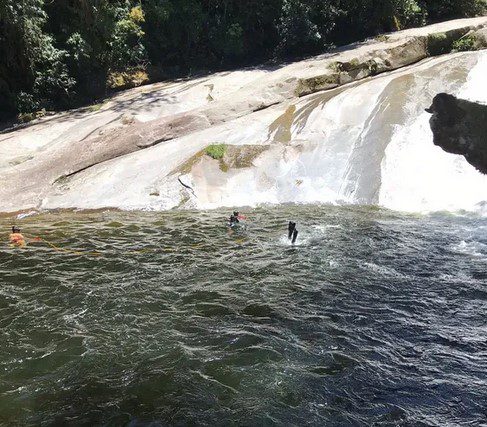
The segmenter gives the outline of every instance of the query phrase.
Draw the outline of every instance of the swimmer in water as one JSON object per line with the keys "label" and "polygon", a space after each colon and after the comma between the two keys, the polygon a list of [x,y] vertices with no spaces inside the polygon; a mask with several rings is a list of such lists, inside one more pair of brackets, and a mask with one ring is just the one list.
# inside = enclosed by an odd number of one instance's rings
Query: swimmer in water
{"label": "swimmer in water", "polygon": [[234,211],[232,215],[230,216],[229,221],[229,227],[234,227],[241,222],[239,221],[242,220],[246,219],[246,217],[242,215],[237,211]]}
{"label": "swimmer in water", "polygon": [[12,228],[11,233],[9,237],[10,243],[13,246],[23,247],[27,245],[27,241],[31,243],[36,242],[40,242],[43,240],[39,237],[30,238],[26,239],[21,232],[20,228],[15,226],[12,226]]}
{"label": "swimmer in water", "polygon": [[291,221],[290,220],[288,227],[288,239],[292,241],[290,242],[294,245],[297,239],[298,235],[298,231],[296,228],[296,223]]}
{"label": "swimmer in water", "polygon": [[10,241],[11,244],[17,246],[21,247],[26,245],[26,242],[24,237],[21,233],[21,229],[15,226],[12,226],[12,231],[9,237]]}

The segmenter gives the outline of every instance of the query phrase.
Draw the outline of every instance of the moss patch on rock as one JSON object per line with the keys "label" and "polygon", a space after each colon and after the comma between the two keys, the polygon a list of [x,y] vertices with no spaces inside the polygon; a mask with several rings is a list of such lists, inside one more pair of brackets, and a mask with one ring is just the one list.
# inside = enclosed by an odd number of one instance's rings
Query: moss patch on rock
{"label": "moss patch on rock", "polygon": [[448,39],[446,33],[438,33],[434,34],[430,34],[427,39],[427,45],[428,53],[433,56],[445,54],[451,51],[452,47],[452,41]]}
{"label": "moss patch on rock", "polygon": [[297,96],[301,96],[310,94],[319,91],[332,89],[350,82],[362,79],[392,69],[392,64],[387,60],[383,60],[380,58],[374,58],[362,61],[357,58],[354,58],[349,61],[342,62],[338,61],[332,62],[328,68],[334,73],[311,78],[300,80],[296,92]]}
{"label": "moss patch on rock", "polygon": [[202,161],[211,162],[216,160],[218,162],[220,170],[225,173],[233,169],[241,169],[253,166],[253,162],[260,154],[269,149],[269,146],[265,145],[243,145],[235,146],[231,145],[219,144],[225,146],[225,151],[223,157],[215,158],[207,153],[208,147],[195,154],[178,167],[171,172],[171,175],[178,174],[185,175],[191,173],[195,165]]}
{"label": "moss patch on rock", "polygon": [[124,89],[133,88],[149,83],[150,79],[146,71],[141,69],[133,69],[122,72],[114,72],[110,73],[107,79],[107,87],[113,90],[120,90]]}
{"label": "moss patch on rock", "polygon": [[216,160],[219,160],[223,158],[227,150],[227,146],[224,144],[213,144],[208,146],[205,150],[205,154]]}
{"label": "moss patch on rock", "polygon": [[178,174],[182,174],[184,175],[190,173],[196,163],[204,156],[205,152],[203,149],[192,156],[186,161],[178,167],[171,172],[171,175]]}
{"label": "moss patch on rock", "polygon": [[323,75],[299,80],[296,90],[296,95],[300,97],[311,94],[318,91],[332,89],[338,87],[340,83],[340,73],[332,73],[334,74]]}
{"label": "moss patch on rock", "polygon": [[337,72],[343,72],[343,71],[347,72],[361,67],[361,63],[357,58],[353,58],[352,60],[344,62],[339,61],[333,62],[329,65],[329,68]]}
{"label": "moss patch on rock", "polygon": [[95,112],[100,111],[103,106],[106,103],[104,102],[100,103],[99,103],[88,106],[87,109],[90,112]]}
{"label": "moss patch on rock", "polygon": [[229,146],[227,151],[222,161],[225,166],[226,172],[230,169],[241,169],[245,168],[252,167],[255,159],[261,154],[269,149],[269,145],[242,145],[238,146]]}
{"label": "moss patch on rock", "polygon": [[447,32],[436,33],[428,35],[427,40],[427,48],[429,56],[436,56],[446,54],[455,51],[467,51],[476,50],[474,36],[470,36],[463,28],[458,30],[454,30]]}
{"label": "moss patch on rock", "polygon": [[474,37],[475,39],[474,50],[479,50],[487,48],[487,27],[486,27],[479,29],[470,33],[469,36]]}
{"label": "moss patch on rock", "polygon": [[389,41],[390,37],[390,36],[382,34],[383,35],[379,35],[375,37],[375,40],[379,42],[385,42]]}
{"label": "moss patch on rock", "polygon": [[476,35],[468,35],[458,40],[454,41],[452,47],[453,51],[458,52],[472,51],[477,50],[477,40],[475,36]]}
{"label": "moss patch on rock", "polygon": [[[330,90],[345,84],[413,64],[425,58],[441,55],[457,51],[468,51],[477,50],[487,46],[487,30],[484,34],[482,29],[472,30],[470,26],[460,28],[453,28],[446,31],[414,36],[406,39],[404,43],[381,49],[371,53],[377,55],[373,57],[358,57],[343,61],[330,61],[327,66],[327,72],[316,76],[299,79],[294,94],[299,97],[309,95],[316,92]],[[387,35],[377,36],[378,41],[394,41],[397,40]]]}
{"label": "moss patch on rock", "polygon": [[18,121],[21,123],[27,123],[34,120],[44,117],[47,113],[46,109],[43,109],[38,111],[29,113],[20,113],[17,117]]}

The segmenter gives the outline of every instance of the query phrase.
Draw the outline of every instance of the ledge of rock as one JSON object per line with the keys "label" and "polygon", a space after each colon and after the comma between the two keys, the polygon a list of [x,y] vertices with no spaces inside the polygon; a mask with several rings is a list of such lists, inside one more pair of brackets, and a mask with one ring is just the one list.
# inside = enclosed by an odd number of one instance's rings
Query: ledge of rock
{"label": "ledge of rock", "polygon": [[463,155],[467,161],[482,173],[487,174],[487,105],[485,105],[456,98],[455,96],[444,93],[440,93],[435,97],[431,106],[427,111],[433,114],[430,120],[430,124],[434,135],[434,144],[441,147],[445,151],[450,153]]}

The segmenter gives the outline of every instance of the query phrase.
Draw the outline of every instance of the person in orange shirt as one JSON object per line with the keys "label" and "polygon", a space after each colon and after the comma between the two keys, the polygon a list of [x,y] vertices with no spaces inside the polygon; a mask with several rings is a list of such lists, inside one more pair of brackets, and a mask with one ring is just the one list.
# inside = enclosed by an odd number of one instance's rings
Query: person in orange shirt
{"label": "person in orange shirt", "polygon": [[21,246],[25,246],[26,242],[24,237],[21,233],[21,229],[15,226],[12,226],[12,231],[10,235],[10,242],[12,245]]}

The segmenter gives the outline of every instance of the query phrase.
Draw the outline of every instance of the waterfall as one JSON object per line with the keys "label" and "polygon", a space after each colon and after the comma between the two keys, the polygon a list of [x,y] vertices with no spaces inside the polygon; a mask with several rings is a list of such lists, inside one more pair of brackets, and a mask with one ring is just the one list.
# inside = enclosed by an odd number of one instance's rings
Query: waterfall
{"label": "waterfall", "polygon": [[[382,165],[382,183],[380,192],[379,203],[389,208],[403,211],[478,210],[487,199],[487,176],[480,174],[461,156],[446,153],[440,148],[433,145],[433,137],[429,125],[430,114],[415,108],[419,99],[414,95],[404,107],[414,111],[403,125],[397,127],[387,147]],[[477,63],[470,68],[464,84],[451,86],[451,80],[446,80],[443,73],[433,78],[435,90],[450,92],[460,97],[474,101],[487,102],[487,84],[485,78],[487,74],[487,51],[476,55]],[[418,77],[418,90],[424,84],[426,89],[429,83],[423,81]],[[469,65],[461,63],[455,66],[457,70]],[[426,90],[429,100],[434,94]],[[424,96],[420,93],[416,93],[420,100]]]}
{"label": "waterfall", "polygon": [[[204,209],[226,206],[254,206],[265,203],[308,203],[365,204],[378,205],[395,210],[416,212],[480,210],[487,200],[487,176],[481,175],[460,156],[448,154],[433,144],[433,136],[429,126],[430,115],[424,111],[437,93],[448,92],[470,100],[487,102],[487,52],[452,54],[427,60],[412,66],[335,89],[303,97],[179,138],[155,146],[93,167],[76,175],[68,184],[44,198],[42,207],[64,207],[97,208],[103,206],[115,206],[127,209],[170,209],[177,206]],[[203,154],[205,147],[213,143],[227,144],[233,156],[225,166]]]}
{"label": "waterfall", "polygon": [[[209,208],[223,205],[296,202],[301,203],[347,203],[380,205],[391,209],[414,212],[476,210],[487,200],[487,178],[475,170],[463,157],[445,153],[441,148],[434,146],[429,123],[430,114],[424,111],[438,92],[447,92],[476,101],[487,101],[487,91],[484,77],[487,73],[487,52],[480,53],[455,54],[429,60],[412,67],[343,88],[306,97],[290,107],[270,125],[268,141],[272,148],[258,159],[251,170],[219,174],[219,184],[208,187],[208,176],[194,185],[200,189],[212,193],[211,199],[199,200],[198,207]],[[235,126],[232,131],[233,138],[240,144],[251,144],[256,142],[255,133],[249,132],[247,124],[240,129]]]}

